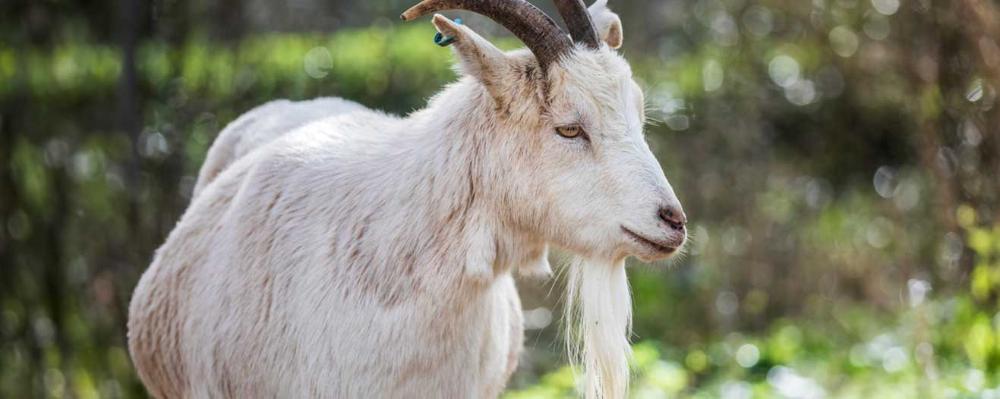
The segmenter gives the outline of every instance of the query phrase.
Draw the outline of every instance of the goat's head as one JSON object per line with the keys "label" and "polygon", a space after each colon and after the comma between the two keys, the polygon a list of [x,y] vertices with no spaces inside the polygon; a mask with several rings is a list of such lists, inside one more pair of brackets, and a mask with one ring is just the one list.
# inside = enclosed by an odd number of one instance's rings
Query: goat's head
{"label": "goat's head", "polygon": [[461,72],[478,83],[464,100],[479,106],[462,110],[475,113],[466,134],[491,134],[487,173],[505,182],[493,198],[510,223],[580,255],[585,265],[571,268],[566,310],[568,342],[574,357],[587,373],[587,397],[617,398],[626,395],[628,376],[630,298],[622,260],[630,254],[646,260],[666,258],[684,244],[686,216],[643,136],[644,114],[643,93],[633,79],[629,64],[614,51],[622,44],[621,20],[606,7],[606,0],[600,0],[588,10],[581,0],[555,0],[571,34],[567,36],[547,15],[524,0],[425,0],[402,14],[404,21],[443,9],[464,9],[486,15],[508,28],[526,44],[530,51],[503,52],[465,26],[435,14],[433,21],[439,32],[453,38]]}
{"label": "goat's head", "polygon": [[461,73],[480,82],[493,101],[491,124],[498,126],[490,129],[511,138],[502,148],[490,149],[508,159],[514,190],[504,196],[517,223],[549,241],[583,255],[613,260],[632,255],[648,261],[671,256],[686,240],[686,218],[678,200],[642,135],[645,120],[643,93],[633,79],[629,64],[614,51],[622,45],[621,19],[607,8],[605,0],[600,0],[587,10],[581,0],[556,0],[556,4],[572,35],[566,35],[547,15],[524,0],[425,0],[402,14],[404,21],[443,9],[463,9],[489,16],[516,34],[531,51],[504,52],[468,28],[436,14],[432,22],[441,33],[455,39],[454,46]]}

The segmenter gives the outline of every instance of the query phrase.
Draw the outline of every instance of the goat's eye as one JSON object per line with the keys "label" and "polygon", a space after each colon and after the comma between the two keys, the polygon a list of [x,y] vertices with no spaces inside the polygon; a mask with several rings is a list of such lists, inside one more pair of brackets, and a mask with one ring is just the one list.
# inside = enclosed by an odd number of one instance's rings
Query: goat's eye
{"label": "goat's eye", "polygon": [[575,138],[579,137],[583,134],[583,130],[580,126],[574,125],[568,126],[562,126],[556,128],[556,132],[561,136],[567,138]]}

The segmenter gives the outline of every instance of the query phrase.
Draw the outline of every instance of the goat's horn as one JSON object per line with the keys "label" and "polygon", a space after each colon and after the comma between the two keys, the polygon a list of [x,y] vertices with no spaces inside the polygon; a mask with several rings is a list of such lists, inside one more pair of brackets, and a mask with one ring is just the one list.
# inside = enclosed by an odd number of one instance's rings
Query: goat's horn
{"label": "goat's horn", "polygon": [[568,29],[573,40],[586,45],[591,48],[599,48],[600,44],[599,37],[591,17],[583,0],[554,0],[556,6]]}
{"label": "goat's horn", "polygon": [[552,19],[538,8],[524,0],[424,0],[401,14],[401,19],[409,21],[432,12],[460,9],[470,11],[489,17],[510,31],[523,42],[533,52],[543,70],[572,48],[572,42]]}

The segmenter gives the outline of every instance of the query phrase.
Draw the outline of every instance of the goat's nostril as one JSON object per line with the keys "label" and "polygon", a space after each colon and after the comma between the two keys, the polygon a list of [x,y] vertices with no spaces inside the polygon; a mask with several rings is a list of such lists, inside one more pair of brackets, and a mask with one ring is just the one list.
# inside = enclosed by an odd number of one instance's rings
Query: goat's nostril
{"label": "goat's nostril", "polygon": [[658,213],[661,220],[663,221],[674,230],[683,230],[687,220],[683,212],[673,207],[668,206],[660,209]]}

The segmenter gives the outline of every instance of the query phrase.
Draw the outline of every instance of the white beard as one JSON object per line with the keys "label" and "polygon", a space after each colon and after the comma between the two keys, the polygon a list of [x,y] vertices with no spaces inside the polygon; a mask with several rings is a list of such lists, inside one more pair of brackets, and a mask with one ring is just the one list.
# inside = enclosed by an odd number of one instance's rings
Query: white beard
{"label": "white beard", "polygon": [[576,258],[569,268],[566,305],[564,314],[567,346],[570,360],[574,367],[582,370],[585,376],[585,398],[590,399],[617,399],[626,397],[629,381],[629,361],[631,354],[629,339],[631,332],[631,297],[623,261],[616,262],[591,259]]}

